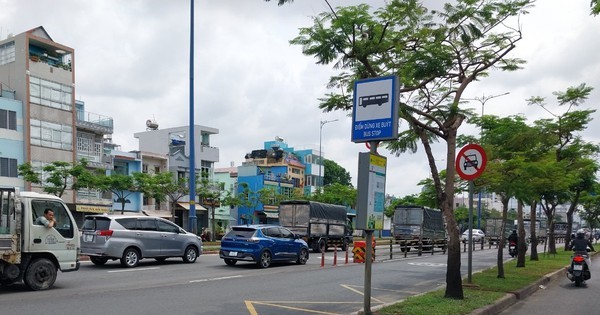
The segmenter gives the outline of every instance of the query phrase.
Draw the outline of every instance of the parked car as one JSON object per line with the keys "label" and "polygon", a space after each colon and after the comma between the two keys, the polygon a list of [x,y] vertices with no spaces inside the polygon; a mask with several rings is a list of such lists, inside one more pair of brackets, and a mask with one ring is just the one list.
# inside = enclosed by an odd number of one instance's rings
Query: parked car
{"label": "parked car", "polygon": [[[473,229],[472,236],[473,242],[481,242],[483,241],[485,237],[485,233],[482,230],[478,229]],[[465,230],[467,231],[464,231],[461,238],[463,242],[469,241],[468,240],[469,234],[469,230]]]}
{"label": "parked car", "polygon": [[92,263],[96,265],[103,265],[109,260],[115,260],[119,259],[123,267],[131,268],[137,266],[140,260],[144,258],[153,258],[160,262],[170,257],[181,257],[185,263],[193,263],[202,253],[202,243],[199,237],[186,231],[177,225],[165,219],[147,216],[115,215],[87,215],[82,228],[81,241],[81,254],[88,255]]}
{"label": "parked car", "polygon": [[231,266],[235,265],[239,261],[249,261],[254,262],[261,268],[266,268],[270,266],[272,262],[279,261],[294,261],[298,264],[305,264],[309,258],[308,247],[307,243],[299,235],[292,233],[289,229],[274,225],[247,225],[243,226],[234,226],[221,240],[220,258],[224,259],[225,263]]}

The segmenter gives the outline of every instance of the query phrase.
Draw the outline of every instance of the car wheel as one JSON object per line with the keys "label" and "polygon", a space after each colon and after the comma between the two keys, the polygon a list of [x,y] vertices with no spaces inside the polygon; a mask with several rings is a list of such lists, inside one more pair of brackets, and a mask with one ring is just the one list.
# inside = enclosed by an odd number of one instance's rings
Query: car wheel
{"label": "car wheel", "polygon": [[230,266],[234,266],[237,262],[237,260],[231,259],[226,259],[228,258],[224,259],[225,263]]}
{"label": "car wheel", "polygon": [[186,263],[194,263],[196,260],[198,256],[198,250],[193,246],[188,246],[185,251],[183,258],[183,261]]}
{"label": "car wheel", "polygon": [[128,268],[132,268],[137,266],[139,262],[140,258],[140,255],[138,251],[134,248],[128,248],[124,251],[123,255],[120,260],[122,266]]}
{"label": "car wheel", "polygon": [[258,263],[257,263],[260,268],[266,268],[270,266],[272,259],[271,253],[267,250],[264,250],[261,254],[259,259]]}
{"label": "car wheel", "polygon": [[90,261],[95,265],[101,266],[102,265],[106,264],[106,263],[108,260],[108,258],[104,257],[100,257],[90,256]]}
{"label": "car wheel", "polygon": [[33,261],[27,268],[23,279],[26,286],[30,289],[35,291],[47,289],[51,287],[54,283],[56,279],[57,275],[57,268],[50,260],[45,258],[41,258]]}
{"label": "car wheel", "polygon": [[302,248],[299,253],[297,259],[296,263],[299,264],[303,265],[306,264],[307,261],[309,256],[308,250],[306,248]]}

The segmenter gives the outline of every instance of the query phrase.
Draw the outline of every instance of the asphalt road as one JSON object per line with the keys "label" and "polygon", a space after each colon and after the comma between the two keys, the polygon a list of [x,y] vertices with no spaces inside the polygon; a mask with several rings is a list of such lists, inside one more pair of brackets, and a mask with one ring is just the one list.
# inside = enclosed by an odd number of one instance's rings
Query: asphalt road
{"label": "asphalt road", "polygon": [[[138,268],[128,269],[121,268],[118,261],[110,262],[103,266],[96,266],[86,261],[78,272],[60,273],[54,288],[46,291],[30,292],[21,284],[0,288],[0,306],[14,314],[227,314],[342,314],[355,313],[363,307],[364,264],[344,264],[344,257],[338,257],[338,266],[333,266],[333,254],[328,251],[324,267],[320,267],[320,255],[312,253],[307,265],[283,264],[275,265],[267,269],[258,269],[254,264],[240,263],[235,266],[228,266],[216,255],[202,255],[195,264],[185,264],[179,259],[170,259],[163,263],[143,259]],[[425,253],[420,257],[410,253],[407,257],[373,263],[371,297],[371,307],[397,301],[406,297],[431,290],[445,284],[446,255],[440,253],[433,255]],[[495,265],[496,260],[495,249],[475,251],[473,255],[473,271]],[[462,268],[466,277],[467,256],[464,252]]]}
{"label": "asphalt road", "polygon": [[[598,308],[598,293],[600,289],[600,256],[596,255],[592,260],[592,278],[580,287],[576,287],[566,276],[566,272],[563,276],[549,283],[549,284],[526,299],[515,304],[501,313],[507,315],[536,315],[559,314],[597,314],[600,312]],[[570,263],[566,260],[565,265]]]}

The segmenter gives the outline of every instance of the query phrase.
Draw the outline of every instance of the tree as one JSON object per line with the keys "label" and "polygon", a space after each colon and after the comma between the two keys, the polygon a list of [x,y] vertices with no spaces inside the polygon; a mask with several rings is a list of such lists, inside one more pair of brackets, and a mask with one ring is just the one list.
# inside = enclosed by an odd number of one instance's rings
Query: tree
{"label": "tree", "polygon": [[206,209],[210,209],[210,213],[211,239],[216,241],[216,237],[215,210],[216,207],[220,206],[220,201],[222,197],[224,190],[224,183],[209,180],[206,173],[199,181],[196,186],[196,192],[199,197],[200,202],[208,208]]}
{"label": "tree", "polygon": [[[108,175],[102,174],[97,176],[94,183],[94,187],[102,191],[110,191],[118,198],[114,201],[121,204],[121,214],[124,214],[124,210],[127,199],[132,193],[140,191],[140,183],[135,180],[133,175],[128,175],[124,174],[114,173],[115,174]],[[140,179],[139,175],[137,175]]]}
{"label": "tree", "polygon": [[354,207],[356,202],[357,194],[356,190],[351,186],[346,185],[339,183],[333,183],[325,186],[322,193],[318,193],[312,196],[312,200],[320,202],[341,205],[345,206]]}
{"label": "tree", "polygon": [[[291,44],[302,46],[303,54],[315,57],[318,64],[331,64],[341,72],[331,77],[328,86],[341,92],[327,94],[321,101],[320,107],[325,111],[352,109],[352,86],[356,79],[370,78],[393,74],[398,75],[401,81],[400,116],[409,125],[399,135],[398,140],[387,143],[386,147],[397,155],[407,152],[415,152],[419,140],[425,150],[436,190],[436,195],[446,223],[449,237],[445,298],[464,299],[460,269],[460,237],[453,210],[456,145],[458,129],[471,111],[460,108],[463,93],[469,84],[484,77],[491,69],[516,70],[523,61],[507,57],[522,37],[519,27],[506,27],[510,18],[525,12],[532,2],[527,0],[509,2],[498,0],[483,1],[459,0],[445,5],[443,11],[430,11],[416,0],[393,0],[373,12],[368,5],[344,7],[322,13],[313,19],[313,27],[301,28],[299,36],[291,40]],[[441,140],[446,142],[446,180],[440,179],[431,146],[432,142]]]}
{"label": "tree", "polygon": [[349,172],[341,166],[332,160],[324,159],[324,177],[323,179],[324,183],[324,187],[330,184],[337,183],[347,186],[352,186],[351,181],[351,177]]}
{"label": "tree", "polygon": [[[554,118],[536,120],[536,126],[544,137],[543,147],[554,154],[556,161],[564,164],[571,180],[567,191],[569,195],[565,196],[561,191],[558,196],[547,196],[555,200],[547,204],[552,205],[554,201],[561,203],[568,200],[571,205],[567,213],[567,221],[572,223],[572,217],[578,203],[582,191],[590,188],[591,182],[598,167],[592,159],[600,150],[599,146],[584,142],[577,133],[586,129],[588,123],[592,120],[591,115],[596,110],[573,110],[586,101],[593,89],[584,83],[574,87],[570,87],[563,91],[554,92],[559,107],[566,105],[567,109],[561,114],[557,114],[548,108],[543,97],[531,97],[528,101],[529,105],[536,105],[547,111]],[[555,254],[555,241],[553,235],[549,237],[549,251]],[[567,243],[570,239],[571,226],[567,225]],[[553,222],[549,222],[549,230],[553,233]],[[545,209],[551,212],[555,206]]]}
{"label": "tree", "polygon": [[[591,0],[590,7],[591,5],[591,14],[597,16],[599,13],[600,15],[600,0]],[[284,1],[286,0],[283,0]]]}
{"label": "tree", "polygon": [[85,184],[79,183],[77,179],[78,177],[89,178],[90,173],[86,168],[87,162],[84,158],[78,162],[76,161],[72,163],[60,161],[55,161],[42,167],[40,171],[34,169],[31,163],[29,162],[19,165],[19,175],[23,177],[24,180],[35,184],[39,184],[43,186],[43,191],[56,196],[61,197],[67,189],[77,190]]}
{"label": "tree", "polygon": [[185,178],[180,178],[174,179],[173,173],[169,172],[160,172],[152,175],[148,174],[140,176],[144,178],[144,179],[140,181],[140,188],[143,193],[159,201],[168,201],[171,209],[171,220],[175,221],[175,209],[179,200],[189,194],[189,187],[188,183],[189,179]]}

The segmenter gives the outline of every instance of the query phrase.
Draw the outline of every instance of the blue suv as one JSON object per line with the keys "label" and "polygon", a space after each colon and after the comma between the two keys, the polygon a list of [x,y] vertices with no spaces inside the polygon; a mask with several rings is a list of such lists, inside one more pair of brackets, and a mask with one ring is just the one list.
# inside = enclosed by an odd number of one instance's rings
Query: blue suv
{"label": "blue suv", "polygon": [[231,266],[235,265],[239,261],[249,261],[254,262],[261,268],[266,268],[270,266],[272,262],[279,261],[294,261],[298,264],[305,264],[309,257],[307,242],[299,238],[302,237],[293,233],[289,230],[283,227],[272,225],[246,225],[244,226],[234,226],[221,240],[220,258],[224,259],[225,263]]}

